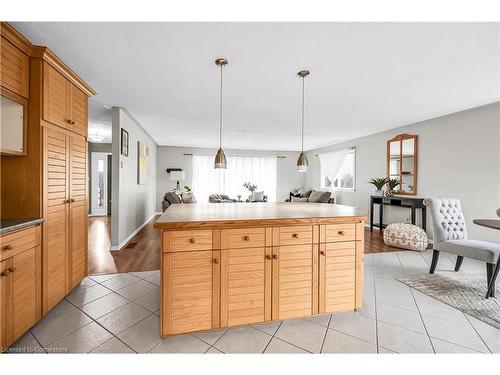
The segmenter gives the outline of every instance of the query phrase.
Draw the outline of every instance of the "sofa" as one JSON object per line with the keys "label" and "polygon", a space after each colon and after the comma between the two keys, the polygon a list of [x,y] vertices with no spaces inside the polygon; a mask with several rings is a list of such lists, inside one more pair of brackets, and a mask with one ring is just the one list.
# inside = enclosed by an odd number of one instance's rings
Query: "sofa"
{"label": "sofa", "polygon": [[211,194],[209,197],[209,203],[232,203],[236,202],[236,199],[233,199],[228,196],[229,195],[221,194]]}
{"label": "sofa", "polygon": [[325,203],[334,204],[335,200],[331,193],[332,192],[327,191],[309,190],[304,192],[296,194],[290,192],[289,199],[285,200],[288,202],[293,202],[314,203]]}
{"label": "sofa", "polygon": [[162,208],[164,212],[171,204],[190,203],[196,203],[196,200],[193,194],[189,192],[185,193],[183,193],[173,190],[175,191],[170,191],[166,193],[162,202]]}

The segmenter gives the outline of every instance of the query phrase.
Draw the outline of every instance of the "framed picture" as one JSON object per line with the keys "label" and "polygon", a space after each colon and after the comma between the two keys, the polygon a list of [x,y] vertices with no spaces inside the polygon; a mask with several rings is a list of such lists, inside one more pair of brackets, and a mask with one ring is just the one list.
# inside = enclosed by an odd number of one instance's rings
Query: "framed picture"
{"label": "framed picture", "polygon": [[138,141],[138,170],[137,168],[138,174],[138,184],[143,185],[148,184],[149,166],[149,148],[142,142]]}
{"label": "framed picture", "polygon": [[128,157],[129,143],[129,136],[128,132],[124,129],[122,127],[121,132],[121,155]]}

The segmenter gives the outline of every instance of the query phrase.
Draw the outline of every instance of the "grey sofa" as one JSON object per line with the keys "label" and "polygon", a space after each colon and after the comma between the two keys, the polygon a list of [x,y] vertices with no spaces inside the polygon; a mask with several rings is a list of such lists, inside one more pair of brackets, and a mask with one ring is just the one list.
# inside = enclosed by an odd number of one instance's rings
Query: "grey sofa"
{"label": "grey sofa", "polygon": [[[455,267],[455,271],[459,271],[464,257],[475,259],[486,263],[487,277],[487,283],[493,285],[493,291],[490,296],[494,296],[495,275],[493,273],[496,264],[499,260],[500,254],[500,244],[490,242],[468,239],[468,236],[464,217],[459,200],[451,198],[442,199],[438,198],[426,198],[423,203],[430,209],[433,225],[433,255],[429,273],[434,274],[441,251],[457,255],[457,259]],[[487,292],[486,298],[490,297]]]}
{"label": "grey sofa", "polygon": [[228,196],[229,195],[221,194],[213,194],[209,196],[209,203],[232,203],[236,202],[236,199],[233,199]]}
{"label": "grey sofa", "polygon": [[171,204],[175,204],[182,203],[182,197],[180,194],[173,191],[171,191],[166,193],[162,202],[162,208],[164,212]]}
{"label": "grey sofa", "polygon": [[325,191],[310,190],[299,194],[294,194],[290,192],[290,197],[285,201],[290,202],[297,202],[318,203],[326,203],[335,204],[335,199],[331,196],[331,192]]}

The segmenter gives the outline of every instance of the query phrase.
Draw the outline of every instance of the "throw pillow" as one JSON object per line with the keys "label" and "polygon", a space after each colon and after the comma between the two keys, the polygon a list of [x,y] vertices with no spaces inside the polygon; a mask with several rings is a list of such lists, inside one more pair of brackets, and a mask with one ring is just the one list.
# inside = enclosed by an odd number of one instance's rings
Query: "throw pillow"
{"label": "throw pillow", "polygon": [[193,193],[191,192],[187,193],[182,193],[182,199],[183,203],[197,203],[197,202]]}
{"label": "throw pillow", "polygon": [[264,201],[263,200],[264,195],[264,191],[259,191],[261,192],[254,192],[252,197],[253,201],[260,202]]}
{"label": "throw pillow", "polygon": [[182,203],[181,199],[178,195],[173,192],[167,192],[164,199],[168,201],[171,204],[177,204]]}
{"label": "throw pillow", "polygon": [[307,197],[303,198],[299,197],[292,197],[292,201],[290,202],[308,202],[308,198]]}
{"label": "throw pillow", "polygon": [[309,202],[320,203],[328,203],[331,193],[327,191],[319,191],[313,190],[311,193],[311,194],[308,199]]}

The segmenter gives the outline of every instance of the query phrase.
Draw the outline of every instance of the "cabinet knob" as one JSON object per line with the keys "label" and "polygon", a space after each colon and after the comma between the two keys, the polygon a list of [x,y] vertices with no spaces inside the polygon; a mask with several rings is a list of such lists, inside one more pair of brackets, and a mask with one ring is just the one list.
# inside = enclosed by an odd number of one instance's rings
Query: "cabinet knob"
{"label": "cabinet knob", "polygon": [[194,238],[190,238],[189,241],[192,245],[193,244],[195,243],[195,239]]}
{"label": "cabinet knob", "polygon": [[69,198],[69,203],[72,203],[76,201],[74,200],[76,199],[72,198],[70,200]]}
{"label": "cabinet knob", "polygon": [[272,256],[271,255],[267,255],[266,254],[265,259],[271,260],[272,258]]}
{"label": "cabinet knob", "polygon": [[338,231],[338,235],[343,235],[346,233],[343,231]]}
{"label": "cabinet knob", "polygon": [[10,273],[12,273],[16,271],[16,267],[11,267],[7,269]]}
{"label": "cabinet knob", "polygon": [[250,239],[250,237],[249,236],[245,236],[242,238],[246,241],[249,241]]}
{"label": "cabinet knob", "polygon": [[218,264],[219,262],[218,258],[214,258],[213,260],[214,264]]}
{"label": "cabinet knob", "polygon": [[69,124],[71,124],[71,120],[67,119],[66,118],[66,122]]}
{"label": "cabinet knob", "polygon": [[72,202],[71,201],[70,199],[65,199],[67,200],[63,200],[65,201],[63,202],[67,204]]}
{"label": "cabinet knob", "polygon": [[272,258],[276,260],[279,259],[279,256],[276,254],[275,254],[271,257],[274,257]]}
{"label": "cabinet knob", "polygon": [[6,250],[11,250],[15,247],[11,244],[10,244],[3,246],[3,248],[1,249]]}
{"label": "cabinet knob", "polygon": [[326,254],[326,252],[322,250],[321,252],[320,250],[320,254],[323,256],[327,255]]}
{"label": "cabinet knob", "polygon": [[9,276],[8,275],[10,272],[8,269],[0,273],[0,276],[3,277]]}
{"label": "cabinet knob", "polygon": [[76,122],[72,120],[71,123],[71,125],[75,125]]}
{"label": "cabinet knob", "polygon": [[297,233],[293,233],[292,236],[294,238],[298,238],[299,235]]}

